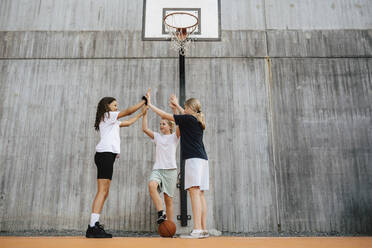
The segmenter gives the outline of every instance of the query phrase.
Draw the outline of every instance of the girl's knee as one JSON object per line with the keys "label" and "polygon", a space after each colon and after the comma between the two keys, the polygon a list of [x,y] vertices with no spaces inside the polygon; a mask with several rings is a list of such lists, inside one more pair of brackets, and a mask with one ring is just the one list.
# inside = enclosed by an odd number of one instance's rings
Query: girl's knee
{"label": "girl's knee", "polygon": [[200,187],[198,186],[194,186],[187,189],[190,193],[200,192]]}
{"label": "girl's knee", "polygon": [[109,188],[107,187],[108,188],[104,187],[106,188],[101,188],[98,192],[99,194],[105,196],[103,197],[107,197],[109,193]]}
{"label": "girl's knee", "polygon": [[157,190],[158,184],[156,181],[150,181],[148,184],[149,190],[152,191]]}
{"label": "girl's knee", "polygon": [[169,196],[165,193],[164,194],[164,200],[167,205],[173,205],[173,198]]}

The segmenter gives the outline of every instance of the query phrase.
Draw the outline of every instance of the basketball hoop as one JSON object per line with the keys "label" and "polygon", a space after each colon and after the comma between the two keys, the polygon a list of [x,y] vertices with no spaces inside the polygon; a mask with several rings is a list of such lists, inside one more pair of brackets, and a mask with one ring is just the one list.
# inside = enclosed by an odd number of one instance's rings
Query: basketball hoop
{"label": "basketball hoop", "polygon": [[197,17],[192,14],[185,12],[174,12],[165,16],[164,19],[165,31],[170,34],[173,49],[179,52],[179,54],[184,55],[187,53],[189,47],[192,41],[192,39],[190,36],[197,28],[199,21]]}

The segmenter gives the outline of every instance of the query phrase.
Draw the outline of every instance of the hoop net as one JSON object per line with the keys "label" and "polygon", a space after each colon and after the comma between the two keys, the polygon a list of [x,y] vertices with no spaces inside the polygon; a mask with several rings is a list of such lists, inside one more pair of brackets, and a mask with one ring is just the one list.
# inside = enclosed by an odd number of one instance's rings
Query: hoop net
{"label": "hoop net", "polygon": [[192,38],[190,36],[196,29],[199,22],[198,18],[192,14],[185,12],[174,12],[169,14],[164,17],[165,31],[170,34],[172,44],[172,48],[177,51],[182,55],[188,52],[188,50],[192,42]]}

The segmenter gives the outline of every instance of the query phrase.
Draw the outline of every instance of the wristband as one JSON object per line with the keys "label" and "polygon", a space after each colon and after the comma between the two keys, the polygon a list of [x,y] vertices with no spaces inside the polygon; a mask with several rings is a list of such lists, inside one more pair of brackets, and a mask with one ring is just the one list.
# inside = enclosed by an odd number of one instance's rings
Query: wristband
{"label": "wristband", "polygon": [[142,96],[142,100],[146,101],[145,102],[145,104],[146,106],[148,102],[146,97],[144,96]]}

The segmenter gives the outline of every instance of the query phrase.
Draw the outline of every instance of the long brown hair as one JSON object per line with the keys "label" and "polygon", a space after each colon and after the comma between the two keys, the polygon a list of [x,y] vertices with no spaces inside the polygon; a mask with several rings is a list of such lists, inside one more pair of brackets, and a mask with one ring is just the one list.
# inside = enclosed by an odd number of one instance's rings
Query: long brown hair
{"label": "long brown hair", "polygon": [[99,125],[100,123],[103,119],[105,113],[110,111],[109,106],[113,101],[116,101],[116,99],[112,97],[103,97],[99,102],[97,107],[96,116],[94,127],[96,131],[99,131]]}
{"label": "long brown hair", "polygon": [[185,103],[185,107],[186,105],[195,113],[191,114],[196,117],[198,121],[201,125],[203,130],[206,128],[205,117],[201,110],[201,105],[199,100],[195,98],[189,98]]}

